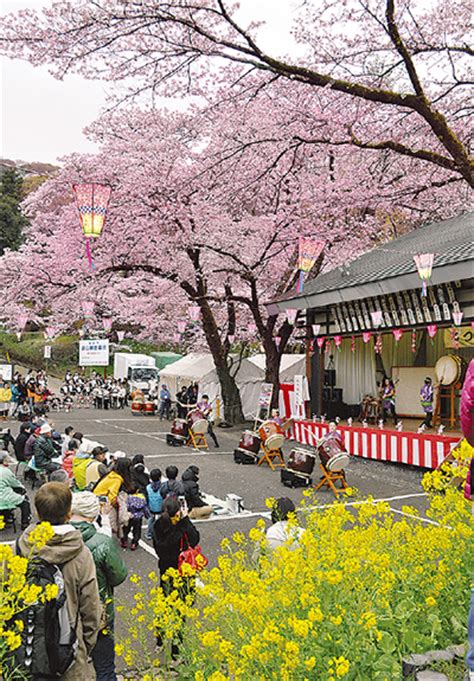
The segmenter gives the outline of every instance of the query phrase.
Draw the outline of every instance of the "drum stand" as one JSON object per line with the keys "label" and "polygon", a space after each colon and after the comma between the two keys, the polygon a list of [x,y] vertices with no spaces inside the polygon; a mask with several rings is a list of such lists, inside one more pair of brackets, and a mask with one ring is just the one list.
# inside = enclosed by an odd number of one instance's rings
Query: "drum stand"
{"label": "drum stand", "polygon": [[[323,487],[327,487],[331,489],[337,498],[339,494],[342,494],[348,487],[347,483],[345,479],[345,474],[344,470],[331,471],[326,468],[321,462],[320,464],[320,468],[323,474],[323,475],[320,481],[317,485],[313,485],[316,491]],[[338,480],[341,484],[341,489],[337,489],[335,485]]]}
{"label": "drum stand", "polygon": [[209,449],[209,447],[204,433],[194,433],[190,427],[187,441],[185,446],[192,447],[197,450],[202,449]]}
{"label": "drum stand", "polygon": [[433,418],[433,426],[439,426],[443,420],[442,414],[441,416],[442,399],[448,399],[449,409],[449,415],[443,419],[448,421],[448,429],[455,430],[457,422],[456,411],[456,398],[459,397],[460,384],[456,383],[448,386],[440,386],[438,391]]}
{"label": "drum stand", "polygon": [[[257,465],[259,466],[263,463],[266,462],[273,471],[277,467],[285,467],[283,456],[281,449],[270,450],[266,448],[265,444],[262,443],[261,448],[263,453],[259,460]],[[279,460],[275,463],[275,459]]]}

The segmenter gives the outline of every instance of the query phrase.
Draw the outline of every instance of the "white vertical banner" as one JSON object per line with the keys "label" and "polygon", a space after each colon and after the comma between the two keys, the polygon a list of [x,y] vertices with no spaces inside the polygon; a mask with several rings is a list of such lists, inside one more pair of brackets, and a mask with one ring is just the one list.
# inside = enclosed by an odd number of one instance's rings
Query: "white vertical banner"
{"label": "white vertical banner", "polygon": [[44,359],[51,359],[51,346],[49,345],[45,345],[44,348]]}
{"label": "white vertical banner", "polygon": [[305,417],[305,403],[306,395],[308,391],[307,384],[305,386],[305,377],[302,375],[294,375],[294,395],[296,412],[295,417]]}

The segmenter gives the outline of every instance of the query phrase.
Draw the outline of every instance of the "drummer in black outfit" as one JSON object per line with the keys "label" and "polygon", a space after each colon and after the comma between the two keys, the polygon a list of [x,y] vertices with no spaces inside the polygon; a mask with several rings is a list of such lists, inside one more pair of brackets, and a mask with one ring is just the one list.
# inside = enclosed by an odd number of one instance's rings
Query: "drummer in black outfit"
{"label": "drummer in black outfit", "polygon": [[176,399],[177,407],[178,418],[182,419],[186,419],[188,411],[187,397],[188,389],[185,385],[180,390],[176,395]]}

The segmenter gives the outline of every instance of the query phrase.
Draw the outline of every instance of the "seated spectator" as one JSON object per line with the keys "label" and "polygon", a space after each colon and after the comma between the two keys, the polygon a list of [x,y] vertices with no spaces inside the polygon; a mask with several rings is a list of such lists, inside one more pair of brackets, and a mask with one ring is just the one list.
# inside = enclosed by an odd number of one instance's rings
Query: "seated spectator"
{"label": "seated spectator", "polygon": [[54,445],[52,437],[52,428],[48,423],[44,423],[39,430],[39,434],[34,443],[33,450],[35,461],[35,467],[38,469],[43,470],[49,473],[60,468],[59,464],[52,461],[52,459],[57,457],[58,453]]}
{"label": "seated spectator", "polygon": [[213,512],[213,508],[205,503],[201,496],[198,483],[199,477],[199,467],[192,465],[186,469],[182,475],[182,481],[184,488],[184,492],[190,519],[201,519],[208,518]]}
{"label": "seated spectator", "polygon": [[69,448],[69,443],[72,438],[73,440],[73,434],[74,430],[73,426],[67,426],[64,431],[64,434],[62,442],[61,453],[64,456],[66,452]]}
{"label": "seated spectator", "polygon": [[291,550],[296,550],[299,546],[299,539],[304,531],[302,528],[289,522],[289,515],[295,513],[295,506],[292,500],[286,497],[277,499],[274,504],[271,515],[272,525],[266,532],[266,538],[268,547],[273,550],[288,542],[287,546]]}
{"label": "seated spectator", "polygon": [[132,462],[132,479],[137,489],[146,495],[146,488],[150,481],[149,475],[145,468],[144,457],[142,454],[138,454],[133,457]]}
{"label": "seated spectator", "polygon": [[21,512],[21,527],[23,531],[28,525],[31,519],[31,510],[29,501],[23,486],[10,469],[9,464],[11,460],[8,452],[2,451],[0,454],[0,516],[6,511],[13,511],[18,507]]}
{"label": "seated spectator", "polygon": [[72,483],[72,479],[69,478],[67,472],[63,468],[59,468],[59,469],[52,472],[49,477],[49,482],[59,482],[65,484],[70,487]]}
{"label": "seated spectator", "polygon": [[26,422],[21,424],[18,436],[16,438],[14,447],[17,460],[22,462],[28,460],[25,454],[25,449],[26,443],[32,432],[33,427],[30,422]]}
{"label": "seated spectator", "polygon": [[178,498],[180,496],[184,496],[185,492],[183,483],[177,479],[178,473],[178,468],[173,465],[166,467],[165,472],[167,479],[161,486],[160,493],[163,499],[165,499],[170,496]]}
{"label": "seated spectator", "polygon": [[96,483],[108,473],[108,468],[106,463],[107,453],[107,448],[99,446],[93,449],[91,453],[92,457],[87,463],[86,472],[86,487],[88,490],[92,490]]}
{"label": "seated spectator", "polygon": [[163,498],[160,493],[162,475],[161,474],[161,470],[156,468],[151,470],[150,475],[150,482],[146,489],[146,496],[150,513],[150,517],[148,521],[147,536],[146,534],[147,539],[152,540],[154,524],[160,515],[161,513],[163,502]]}
{"label": "seated spectator", "polygon": [[[36,494],[34,501],[39,521],[49,523],[53,526],[54,536],[38,550],[29,540],[29,536],[37,524],[31,524],[21,536],[18,542],[17,551],[20,555],[38,557],[49,563],[61,566],[71,626],[75,627],[78,646],[73,666],[60,678],[64,681],[95,679],[95,673],[91,660],[91,654],[94,648],[100,628],[103,610],[100,600],[95,567],[91,552],[86,548],[80,532],[70,524],[72,495],[70,489],[62,483],[50,482],[43,485]],[[40,655],[33,642],[34,654]]]}
{"label": "seated spectator", "polygon": [[26,422],[30,420],[32,412],[30,406],[25,398],[21,398],[19,402],[17,413],[18,420],[21,422]]}
{"label": "seated spectator", "polygon": [[63,460],[61,466],[66,472],[69,478],[73,478],[73,462],[75,457],[76,457],[79,446],[79,443],[73,439],[70,439],[68,448],[64,455]]}
{"label": "seated spectator", "polygon": [[117,549],[117,545],[112,539],[96,529],[94,522],[100,513],[100,503],[98,497],[90,492],[73,493],[71,525],[80,531],[86,546],[91,552],[95,564],[100,596],[106,615],[105,626],[99,633],[96,644],[92,652],[92,657],[97,679],[105,681],[116,679],[115,668],[114,637],[114,605],[113,600],[114,588],[123,583],[127,576],[127,569]]}

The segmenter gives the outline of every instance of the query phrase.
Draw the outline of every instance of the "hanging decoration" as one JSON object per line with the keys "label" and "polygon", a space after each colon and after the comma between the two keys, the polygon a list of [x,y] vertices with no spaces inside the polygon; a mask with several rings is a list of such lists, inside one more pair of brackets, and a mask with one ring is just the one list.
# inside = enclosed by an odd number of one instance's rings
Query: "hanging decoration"
{"label": "hanging decoration", "polygon": [[294,325],[298,313],[298,309],[287,309],[286,312],[286,318],[288,322],[290,325]]}
{"label": "hanging decoration", "polygon": [[29,318],[28,314],[21,313],[17,316],[16,321],[17,321],[20,332],[23,331],[29,319]]}
{"label": "hanging decoration", "polygon": [[474,321],[471,321],[471,330],[473,330],[474,332]]}
{"label": "hanging decoration", "polygon": [[322,349],[324,345],[325,341],[325,337],[319,336],[316,339],[317,345],[319,349]]}
{"label": "hanging decoration", "polygon": [[454,349],[460,349],[459,335],[458,331],[454,328],[451,328],[450,331],[451,344]]}
{"label": "hanging decoration", "polygon": [[93,301],[85,300],[81,302],[81,306],[85,317],[88,318],[92,317],[95,305]]}
{"label": "hanging decoration", "polygon": [[319,324],[313,324],[312,326],[312,330],[313,334],[315,337],[319,335],[321,329],[321,325]]}
{"label": "hanging decoration", "polygon": [[396,342],[397,343],[400,341],[403,335],[403,330],[401,329],[393,329],[392,332]]}
{"label": "hanging decoration", "polygon": [[376,310],[370,312],[372,323],[374,327],[374,328],[378,328],[381,325],[382,321],[382,311],[380,310]]}
{"label": "hanging decoration", "polygon": [[356,349],[356,341],[355,336],[351,336],[351,352],[354,353],[355,353]]}
{"label": "hanging decoration", "polygon": [[412,353],[416,353],[417,349],[417,335],[416,330],[413,329],[411,335],[411,349]]}
{"label": "hanging decoration", "polygon": [[102,323],[103,323],[103,327],[106,333],[108,333],[111,331],[113,323],[113,319],[109,317],[105,317],[107,318],[103,318]]}
{"label": "hanging decoration", "polygon": [[275,344],[277,348],[278,349],[279,349],[281,341],[281,337],[279,336],[275,336],[274,339]]}
{"label": "hanging decoration", "polygon": [[57,332],[57,327],[51,326],[49,326],[45,328],[44,335],[45,339],[53,339]]}
{"label": "hanging decoration", "polygon": [[460,326],[462,322],[463,314],[463,312],[461,311],[453,311],[453,313],[452,314],[454,323],[456,326]]}
{"label": "hanging decoration", "polygon": [[22,335],[21,331],[17,331],[16,333],[17,341],[20,342],[21,340]]}
{"label": "hanging decoration", "polygon": [[436,324],[431,324],[427,326],[427,331],[433,345],[433,340],[436,335],[437,331],[438,328]]}
{"label": "hanging decoration", "polygon": [[418,254],[413,256],[418,272],[419,276],[422,281],[422,296],[427,296],[427,282],[431,277],[432,270],[435,257],[433,253],[425,253],[423,254]]}
{"label": "hanging decoration", "polygon": [[188,309],[188,313],[190,318],[193,322],[197,322],[199,320],[200,314],[200,307],[197,305],[190,305]]}
{"label": "hanging decoration", "polygon": [[381,354],[382,350],[382,336],[379,332],[379,334],[377,334],[377,338],[375,343],[374,348],[376,354]]}
{"label": "hanging decoration", "polygon": [[119,343],[121,343],[124,339],[125,335],[125,331],[121,330],[120,330],[116,332],[117,334],[117,338]]}
{"label": "hanging decoration", "polygon": [[297,292],[300,293],[303,291],[304,280],[305,274],[309,273],[323,250],[326,242],[320,241],[316,241],[308,237],[300,237],[298,247],[299,252],[298,259],[298,268],[300,272],[297,288]]}
{"label": "hanging decoration", "polygon": [[362,334],[362,338],[364,343],[369,343],[371,339],[372,335],[372,333],[370,332],[363,332]]}
{"label": "hanging decoration", "polygon": [[185,332],[186,328],[186,321],[182,320],[179,320],[177,323],[177,328],[179,333],[181,334]]}
{"label": "hanging decoration", "polygon": [[325,345],[324,350],[325,354],[328,354],[330,352],[331,346],[331,339],[328,339]]}
{"label": "hanging decoration", "polygon": [[234,343],[235,339],[235,335],[233,334],[228,334],[227,337],[228,340],[231,345]]}
{"label": "hanging decoration", "polygon": [[334,343],[336,347],[339,352],[341,351],[341,347],[340,347],[342,343],[342,335],[338,335],[334,336]]}
{"label": "hanging decoration", "polygon": [[314,353],[314,341],[312,340],[310,340],[308,345],[308,349],[310,354]]}
{"label": "hanging decoration", "polygon": [[87,183],[85,184],[73,184],[73,190],[75,194],[81,226],[86,240],[86,252],[89,264],[91,268],[95,269],[90,249],[90,239],[100,237],[105,222],[108,204],[110,199],[111,189],[109,185],[97,183]]}

